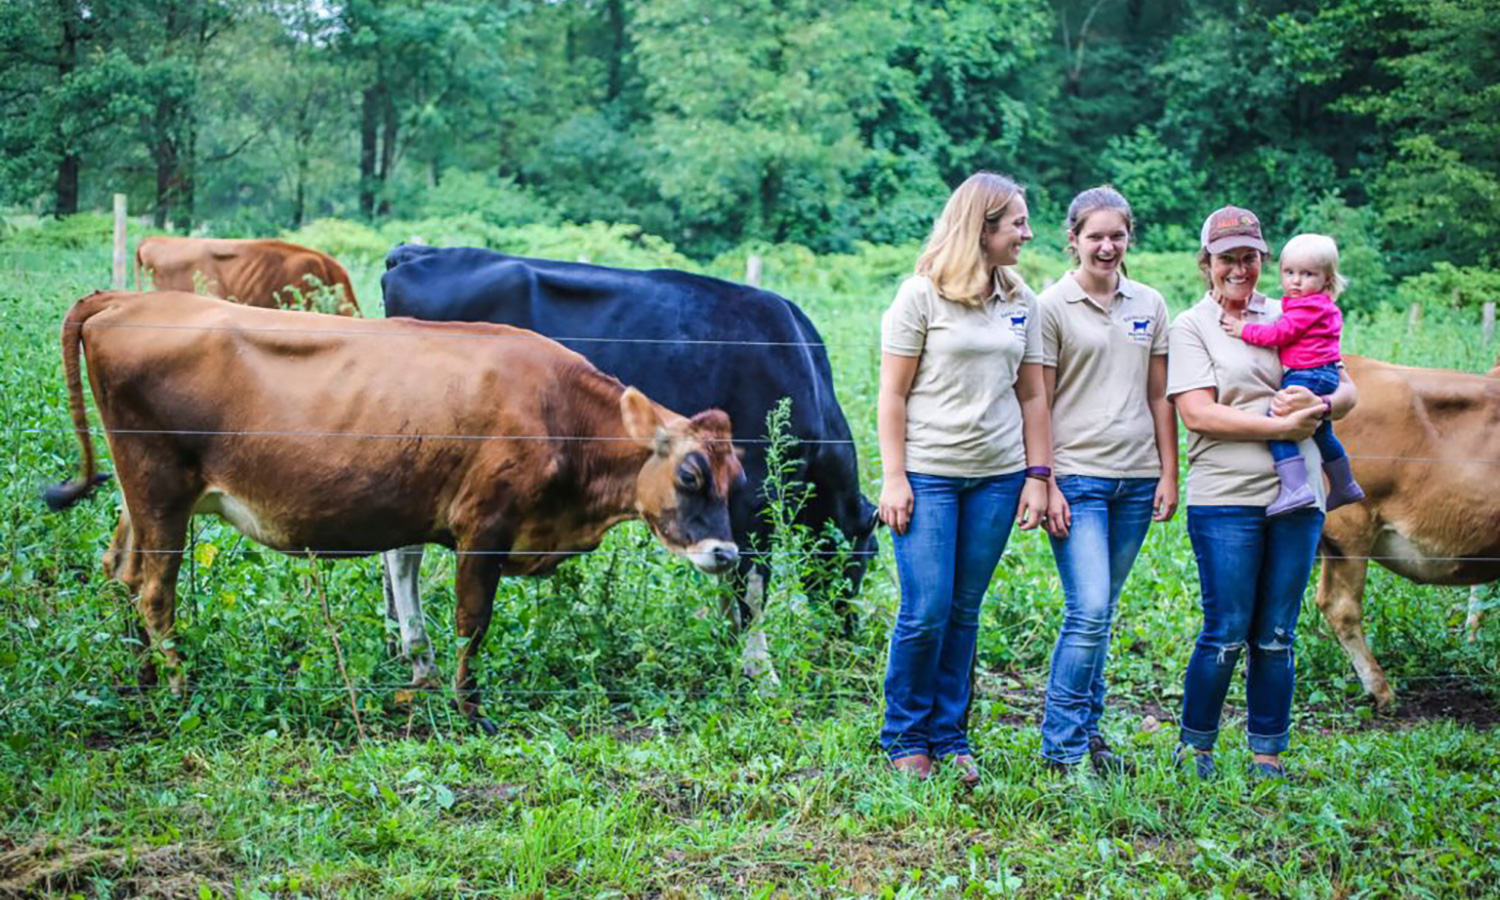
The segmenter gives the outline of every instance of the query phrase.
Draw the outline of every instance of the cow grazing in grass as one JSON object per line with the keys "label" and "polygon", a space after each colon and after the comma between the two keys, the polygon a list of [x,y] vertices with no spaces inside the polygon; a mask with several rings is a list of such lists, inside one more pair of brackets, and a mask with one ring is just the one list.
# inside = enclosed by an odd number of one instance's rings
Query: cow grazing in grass
{"label": "cow grazing in grass", "polygon": [[1363,685],[1381,708],[1389,708],[1396,698],[1366,641],[1361,620],[1369,557],[1406,578],[1422,584],[1471,585],[1500,580],[1500,426],[1500,366],[1487,375],[1400,366],[1349,356],[1345,363],[1359,390],[1359,404],[1337,427],[1367,500],[1330,513],[1324,527],[1321,547],[1323,563],[1316,602],[1351,659]]}
{"label": "cow grazing in grass", "polygon": [[[583,357],[531,332],[487,324],[441,324],[402,320],[360,320],[251,308],[186,293],[96,293],[74,304],[63,324],[62,346],[71,413],[83,454],[81,479],[49,490],[48,505],[65,509],[99,483],[80,381],[80,346],[128,511],[110,554],[138,602],[149,636],[173,670],[173,689],[182,688],[178,652],[165,642],[173,631],[175,587],[190,519],[195,512],[215,513],[256,541],[291,554],[339,559],[433,541],[458,551],[456,622],[463,646],[455,680],[463,710],[479,715],[472,662],[487,628],[500,575],[545,575],[571,554],[596,547],[610,526],[642,517],[660,542],[706,572],[723,572],[738,562],[725,499],[743,472],[731,445],[731,422],[717,409],[683,419],[594,368]],[[149,662],[142,674],[146,684],[156,679]]]}
{"label": "cow grazing in grass", "polygon": [[156,290],[173,290],[212,295],[253,307],[276,308],[298,305],[307,308],[316,294],[316,285],[340,292],[336,312],[341,315],[358,316],[359,309],[347,270],[329,255],[312,249],[275,239],[221,239],[154,236],[144,239],[137,248],[136,257],[138,287],[143,273],[149,273]]}
{"label": "cow grazing in grass", "polygon": [[[730,508],[735,538],[741,548],[769,549],[766,428],[767,414],[784,398],[791,398],[790,433],[801,441],[789,452],[792,479],[808,485],[813,493],[796,520],[820,536],[832,524],[853,551],[833,598],[836,608],[848,608],[843,584],[856,593],[875,547],[875,507],[860,493],[858,462],[850,430],[835,393],[828,354],[814,325],[794,303],[767,291],[676,270],[641,271],[516,257],[485,250],[406,245],[390,252],[382,284],[386,314],[438,321],[486,321],[531,329],[563,342],[602,369],[674,408],[721,408],[729,414],[744,452],[745,484],[731,493]],[[392,613],[401,621],[403,650],[413,663],[414,679],[422,682],[433,665],[423,630],[418,585],[421,547],[387,555],[387,585]],[[770,568],[766,557],[746,552],[739,565],[743,601],[726,610],[737,625],[748,625],[743,662],[745,673],[769,687],[777,681],[758,616]],[[853,620],[845,613],[846,633]]]}

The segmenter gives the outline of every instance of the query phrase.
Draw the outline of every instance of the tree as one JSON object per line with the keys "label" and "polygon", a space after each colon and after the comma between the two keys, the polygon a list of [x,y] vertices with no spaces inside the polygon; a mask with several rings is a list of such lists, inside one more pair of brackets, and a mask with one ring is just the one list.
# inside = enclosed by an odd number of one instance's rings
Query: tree
{"label": "tree", "polygon": [[118,23],[117,7],[105,6],[102,11],[78,0],[17,0],[0,6],[0,103],[0,146],[4,149],[0,185],[11,198],[28,200],[44,192],[51,194],[50,213],[66,215],[78,212],[86,157],[121,138],[119,131],[147,108],[136,65],[111,42]]}
{"label": "tree", "polygon": [[505,63],[500,53],[509,12],[492,4],[430,0],[385,3],[374,0],[350,0],[339,10],[342,32],[337,43],[360,83],[360,210],[367,218],[390,213],[396,165],[408,151],[424,160],[430,185],[449,164],[451,151],[475,137],[494,133],[491,99],[505,88]]}

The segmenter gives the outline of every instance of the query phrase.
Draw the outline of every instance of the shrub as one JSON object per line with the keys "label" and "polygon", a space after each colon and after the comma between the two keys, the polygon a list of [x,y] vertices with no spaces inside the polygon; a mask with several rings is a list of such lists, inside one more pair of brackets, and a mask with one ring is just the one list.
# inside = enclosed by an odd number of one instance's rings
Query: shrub
{"label": "shrub", "polygon": [[0,233],[0,241],[11,246],[64,249],[96,249],[109,247],[113,239],[113,220],[111,215],[91,212],[59,218],[45,218],[34,227],[15,227]]}
{"label": "shrub", "polygon": [[1414,303],[1460,307],[1476,307],[1485,302],[1500,300],[1500,272],[1476,266],[1457,267],[1447,262],[1437,262],[1430,271],[1404,279],[1396,290],[1399,303],[1404,306]]}
{"label": "shrub", "polygon": [[436,186],[424,192],[417,212],[423,220],[457,219],[473,215],[491,226],[502,227],[554,223],[559,218],[554,210],[512,179],[501,179],[491,172],[471,172],[449,168]]}

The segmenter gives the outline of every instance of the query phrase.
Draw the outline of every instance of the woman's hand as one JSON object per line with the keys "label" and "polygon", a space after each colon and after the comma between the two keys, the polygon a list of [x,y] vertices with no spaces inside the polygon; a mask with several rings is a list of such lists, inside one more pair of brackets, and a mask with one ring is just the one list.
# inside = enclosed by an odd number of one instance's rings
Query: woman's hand
{"label": "woman's hand", "polygon": [[914,504],[913,493],[905,473],[885,476],[878,504],[878,513],[881,520],[896,534],[905,534],[912,515]]}
{"label": "woman's hand", "polygon": [[1179,495],[1177,478],[1175,473],[1163,475],[1158,481],[1153,502],[1153,522],[1166,522],[1172,519],[1179,504]]}
{"label": "woman's hand", "polygon": [[1278,390],[1272,397],[1271,412],[1273,416],[1286,416],[1299,410],[1314,407],[1323,408],[1323,403],[1321,398],[1306,387],[1299,385],[1293,385]]}
{"label": "woman's hand", "polygon": [[1048,481],[1048,497],[1046,515],[1044,524],[1047,532],[1052,536],[1064,540],[1068,535],[1071,525],[1071,509],[1066,499],[1054,481]]}
{"label": "woman's hand", "polygon": [[1027,477],[1022,490],[1017,515],[1017,524],[1021,530],[1032,530],[1039,526],[1047,516],[1048,496],[1048,482],[1042,479]]}
{"label": "woman's hand", "polygon": [[1324,410],[1323,404],[1319,401],[1316,405],[1296,410],[1278,419],[1273,420],[1282,425],[1283,432],[1279,439],[1299,442],[1311,437],[1321,423]]}

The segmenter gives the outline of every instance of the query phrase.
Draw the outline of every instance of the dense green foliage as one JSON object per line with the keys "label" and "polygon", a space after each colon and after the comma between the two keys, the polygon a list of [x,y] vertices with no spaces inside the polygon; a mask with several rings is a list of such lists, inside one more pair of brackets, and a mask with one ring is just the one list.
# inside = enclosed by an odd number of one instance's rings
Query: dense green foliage
{"label": "dense green foliage", "polygon": [[947,188],[980,167],[1013,173],[1029,184],[1050,242],[1062,207],[1075,191],[1107,179],[1121,186],[1138,207],[1146,248],[1188,250],[1204,213],[1230,200],[1260,211],[1277,241],[1296,230],[1353,222],[1365,256],[1378,265],[1369,292],[1438,263],[1493,266],[1500,209],[1500,20],[1492,0],[941,0],[515,0],[500,4],[470,0],[110,0],[13,0],[0,6],[0,201],[62,214],[106,206],[109,193],[124,190],[158,225],[230,235],[267,234],[329,216],[374,223],[468,214],[494,226],[597,221],[633,223],[703,260],[748,241],[797,242],[823,252],[920,240]]}
{"label": "dense green foliage", "polygon": [[[1375,719],[1344,654],[1309,599],[1297,637],[1299,673],[1291,785],[1282,791],[1246,782],[1241,688],[1231,693],[1218,782],[1204,786],[1168,766],[1183,670],[1199,620],[1197,585],[1182,518],[1153,530],[1124,594],[1112,655],[1106,734],[1144,765],[1140,777],[1121,783],[1049,776],[1037,765],[1042,688],[1063,602],[1047,544],[1038,534],[1015,536],[984,604],[974,737],[987,780],[971,794],[947,777],[925,787],[886,773],[877,744],[880,676],[897,594],[887,542],[861,594],[859,633],[843,640],[828,609],[804,602],[802,536],[784,533],[766,620],[783,689],[761,697],[738,675],[738,644],[718,613],[719,585],[672,560],[637,526],[618,528],[597,554],[568,564],[550,581],[505,580],[479,669],[499,739],[482,738],[458,721],[443,694],[402,697],[408,669],[391,658],[375,561],[311,564],[261,549],[220,522],[200,519],[180,589],[178,637],[195,687],[189,696],[132,692],[137,649],[123,592],[99,574],[119,495],[113,487],[65,515],[44,514],[36,490],[77,470],[59,363],[57,325],[68,304],[109,279],[104,243],[66,250],[73,231],[38,228],[22,244],[0,241],[0,512],[0,893],[66,897],[880,897],[1485,897],[1500,880],[1500,745],[1493,730],[1500,631],[1491,620],[1473,645],[1460,637],[1467,592],[1416,585],[1374,568],[1365,615],[1369,636],[1405,705],[1399,719]],[[864,245],[847,254],[817,256],[796,245],[760,246],[768,286],[799,301],[823,332],[872,495],[878,317],[915,250]],[[1396,311],[1351,316],[1348,349],[1401,362],[1487,370],[1496,351],[1474,337],[1477,314],[1422,297],[1430,311],[1416,333]],[[497,233],[513,251],[644,266],[692,263],[630,228],[529,226]],[[454,671],[452,554],[431,552],[422,583],[441,668]],[[1199,290],[1192,255],[1136,253],[1132,269],[1182,308]],[[377,297],[379,246],[347,254],[360,297]],[[1026,276],[1037,284],[1064,268],[1062,257],[1027,251]],[[696,268],[731,278],[744,271],[745,247]],[[374,244],[364,227],[342,222],[322,235]],[[341,651],[360,709],[356,726],[338,660]]]}

